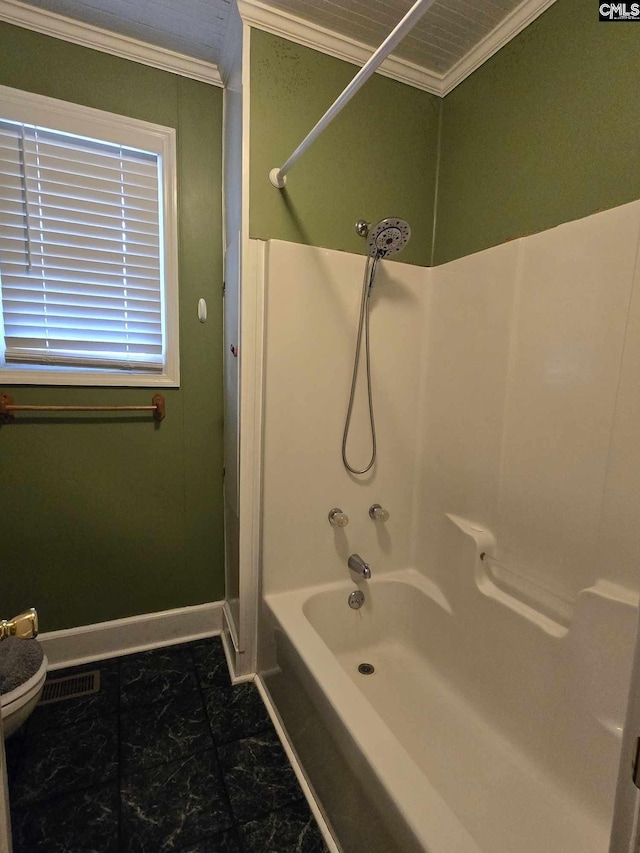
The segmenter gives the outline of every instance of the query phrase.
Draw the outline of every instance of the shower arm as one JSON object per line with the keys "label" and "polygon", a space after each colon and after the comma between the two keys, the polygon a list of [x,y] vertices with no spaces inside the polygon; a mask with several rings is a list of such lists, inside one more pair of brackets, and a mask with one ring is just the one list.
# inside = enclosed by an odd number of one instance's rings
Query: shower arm
{"label": "shower arm", "polygon": [[417,0],[407,13],[329,108],[323,116],[280,168],[273,168],[268,175],[272,186],[282,190],[286,184],[286,174],[296,162],[371,76],[420,18],[433,4],[436,0]]}

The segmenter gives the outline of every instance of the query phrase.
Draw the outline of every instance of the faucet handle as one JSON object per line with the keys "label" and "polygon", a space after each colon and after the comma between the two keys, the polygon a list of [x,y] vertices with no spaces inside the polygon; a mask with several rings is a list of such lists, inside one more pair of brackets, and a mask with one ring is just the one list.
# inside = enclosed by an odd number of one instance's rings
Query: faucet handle
{"label": "faucet handle", "polygon": [[329,521],[332,526],[340,528],[343,528],[347,526],[349,522],[348,516],[339,508],[334,508],[329,512],[328,517]]}
{"label": "faucet handle", "polygon": [[381,505],[376,503],[370,506],[369,511],[369,517],[376,521],[385,522],[389,520],[390,514],[388,510],[384,509]]}

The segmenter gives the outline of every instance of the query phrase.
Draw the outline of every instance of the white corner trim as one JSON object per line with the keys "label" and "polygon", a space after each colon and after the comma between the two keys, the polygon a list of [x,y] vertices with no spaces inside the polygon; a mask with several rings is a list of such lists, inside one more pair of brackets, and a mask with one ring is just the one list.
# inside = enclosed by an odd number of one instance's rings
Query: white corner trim
{"label": "white corner trim", "polygon": [[[238,9],[244,22],[256,28],[357,65],[364,65],[374,51],[372,47],[283,11],[274,9],[257,0],[238,0]],[[394,56],[388,58],[376,69],[379,73],[420,89],[436,94],[440,93],[442,86],[442,76],[403,59]]]}
{"label": "white corner trim", "polygon": [[222,78],[216,65],[134,39],[105,30],[50,11],[30,6],[16,0],[0,0],[0,20],[83,46],[216,86],[223,86]]}
{"label": "white corner trim", "polygon": [[[239,494],[239,517],[243,520],[239,542],[240,579],[239,596],[240,606],[238,632],[243,653],[236,656],[236,673],[240,676],[256,670],[258,639],[259,582],[262,557],[262,530],[261,519],[262,497],[262,443],[264,400],[265,273],[268,244],[264,241],[248,238],[243,211],[242,265],[243,273],[240,300],[242,349],[240,355],[240,407],[245,428],[240,432],[240,457],[243,461],[240,467]],[[247,50],[243,61],[248,61]],[[249,185],[246,178],[243,188]],[[248,100],[246,90],[243,97]]]}
{"label": "white corner trim", "polygon": [[445,96],[506,44],[523,30],[557,0],[524,0],[521,4],[517,7],[463,58],[450,69],[444,77],[441,95]]}
{"label": "white corner trim", "polygon": [[254,681],[294,772],[330,853],[342,853],[330,830],[327,822],[320,808],[295,751],[290,743],[284,726],[269,692],[260,675],[256,675]]}
{"label": "white corner trim", "polygon": [[[445,74],[440,74],[396,56],[390,56],[379,66],[378,73],[436,95],[443,96],[447,94],[557,0],[524,0],[521,4],[515,9],[465,56]],[[238,0],[238,9],[243,20],[251,26],[343,60],[362,66],[369,59],[375,48],[280,10],[273,9],[258,0]]]}
{"label": "white corner trim", "polygon": [[249,672],[241,675],[237,675],[236,665],[237,657],[231,640],[229,636],[228,624],[225,624],[221,633],[221,639],[231,682],[234,685],[253,681],[255,676],[255,672]]}
{"label": "white corner trim", "polygon": [[203,604],[130,617],[63,630],[41,633],[38,638],[49,661],[49,669],[54,670],[69,666],[74,666],[94,661],[218,635],[222,629],[222,619],[223,601]]}
{"label": "white corner trim", "polygon": [[241,66],[241,62],[243,45],[243,27],[241,19],[235,4],[231,3],[228,22],[224,40],[222,53],[218,65],[219,72],[224,86],[228,86],[231,77],[235,68]]}

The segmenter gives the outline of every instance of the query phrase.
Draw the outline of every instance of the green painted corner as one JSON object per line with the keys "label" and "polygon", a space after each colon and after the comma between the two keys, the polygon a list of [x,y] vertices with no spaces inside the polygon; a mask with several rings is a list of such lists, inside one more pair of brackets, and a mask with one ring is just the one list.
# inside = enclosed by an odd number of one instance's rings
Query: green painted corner
{"label": "green painted corner", "polygon": [[427,265],[431,257],[440,101],[437,97],[375,74],[290,171],[285,191],[276,190],[268,180],[269,170],[281,165],[356,73],[353,65],[254,29],[251,36],[250,236],[262,239],[274,238],[352,252],[363,252],[363,243],[352,227],[358,218],[374,222],[393,215],[410,221],[413,239],[401,257],[404,262]]}
{"label": "green painted corner", "polygon": [[251,116],[250,235],[262,239],[274,238],[361,253],[362,243],[351,227],[358,217],[373,221],[392,214],[409,220],[414,234],[401,259],[423,265],[438,264],[639,198],[640,179],[635,156],[640,147],[640,100],[635,96],[636,72],[640,64],[640,25],[599,23],[596,10],[580,0],[559,0],[443,99],[375,74],[289,173],[286,190],[278,192],[267,180],[270,169],[280,166],[355,74],[353,65],[256,30],[251,30]]}
{"label": "green painted corner", "polygon": [[435,247],[435,262],[440,264],[526,234],[534,233],[640,198],[640,172],[637,167],[637,155],[640,150],[640,100],[637,96],[637,72],[640,65],[640,25],[599,23],[596,6],[580,0],[559,0],[444,99]]}
{"label": "green painted corner", "polygon": [[[223,452],[223,321],[222,186],[222,137],[221,90],[181,77],[179,87],[179,124],[181,135],[179,170],[181,192],[179,201],[181,292],[181,355],[184,365],[182,389],[185,409],[190,415],[184,422],[184,497],[185,527],[184,559],[187,565],[201,566],[207,576],[206,566],[215,567],[216,595],[202,600],[216,600],[224,597],[223,489],[222,484]],[[198,321],[197,306],[199,298],[205,298],[209,309],[207,323]]]}
{"label": "green painted corner", "polygon": [[[0,615],[8,616],[30,605],[38,608],[43,632],[224,598],[224,568],[222,490],[222,266],[221,161],[222,90],[0,22],[0,84],[82,104],[176,128],[178,166],[180,329],[181,388],[164,390],[168,413],[160,426],[148,418],[107,416],[103,418],[33,417],[0,427],[0,464],[3,474],[0,520]],[[11,387],[16,401],[30,403],[119,405],[149,403],[153,389]],[[199,324],[196,309],[199,297],[208,299],[209,321]]]}

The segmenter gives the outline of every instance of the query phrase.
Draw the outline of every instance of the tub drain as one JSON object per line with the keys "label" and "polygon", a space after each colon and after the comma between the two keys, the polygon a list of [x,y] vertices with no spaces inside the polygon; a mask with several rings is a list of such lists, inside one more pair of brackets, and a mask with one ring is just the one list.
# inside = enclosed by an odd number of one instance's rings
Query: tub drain
{"label": "tub drain", "polygon": [[373,665],[368,663],[361,663],[358,667],[359,673],[365,675],[370,675],[374,673],[375,669]]}

